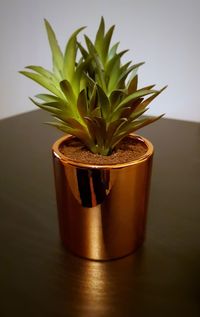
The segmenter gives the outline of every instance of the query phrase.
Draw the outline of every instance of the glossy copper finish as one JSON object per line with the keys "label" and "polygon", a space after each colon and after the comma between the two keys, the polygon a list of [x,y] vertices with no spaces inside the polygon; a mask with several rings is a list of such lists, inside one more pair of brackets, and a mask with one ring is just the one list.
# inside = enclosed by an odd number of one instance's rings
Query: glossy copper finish
{"label": "glossy copper finish", "polygon": [[148,198],[153,152],[153,146],[149,141],[133,134],[131,137],[139,139],[147,148],[147,152],[139,159],[125,164],[111,165],[95,165],[79,163],[70,160],[59,151],[61,145],[70,137],[66,136],[58,140],[53,146],[53,155],[59,223],[61,239],[66,247],[76,254],[83,257],[96,260],[106,260],[121,257],[132,253],[144,240]]}

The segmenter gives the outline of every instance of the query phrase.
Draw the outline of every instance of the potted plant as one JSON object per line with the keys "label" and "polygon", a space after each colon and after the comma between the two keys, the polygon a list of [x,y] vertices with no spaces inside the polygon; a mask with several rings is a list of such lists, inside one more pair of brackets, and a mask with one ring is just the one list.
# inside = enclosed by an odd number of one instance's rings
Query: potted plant
{"label": "potted plant", "polygon": [[156,91],[153,84],[143,88],[138,88],[138,79],[137,70],[143,63],[133,64],[129,62],[123,64],[121,58],[127,51],[118,51],[119,42],[111,46],[111,40],[114,29],[113,25],[106,33],[104,19],[102,18],[93,43],[85,34],[85,47],[77,40],[77,36],[84,28],[80,28],[73,33],[67,43],[64,55],[57,42],[55,34],[49,23],[45,19],[45,24],[52,53],[53,67],[52,72],[39,66],[31,66],[25,67],[30,71],[21,71],[22,74],[35,81],[51,92],[35,96],[39,101],[31,99],[35,105],[50,112],[54,118],[53,122],[47,123],[65,132],[65,136],[59,139],[53,146],[53,156],[59,223],[61,239],[66,247],[79,256],[99,260],[105,260],[121,257],[131,253],[142,243],[144,239],[148,197],[153,151],[153,146],[148,140],[132,133],[137,130],[159,119],[162,115],[158,117],[142,117],[151,101],[159,95],[166,87]]}

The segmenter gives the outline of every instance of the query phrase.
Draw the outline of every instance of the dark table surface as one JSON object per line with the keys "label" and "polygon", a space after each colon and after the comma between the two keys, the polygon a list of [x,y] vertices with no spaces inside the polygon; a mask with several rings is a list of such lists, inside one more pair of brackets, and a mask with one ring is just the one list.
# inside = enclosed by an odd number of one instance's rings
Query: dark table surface
{"label": "dark table surface", "polygon": [[44,316],[106,317],[153,316],[200,316],[200,124],[164,119],[142,130],[141,134],[147,137],[154,143],[155,149],[146,238],[145,244],[134,254],[119,260],[104,262],[89,261],[73,256],[62,247],[59,239],[50,147],[60,134],[54,129],[40,123],[48,120],[47,114],[40,111],[35,111],[4,120],[0,124],[0,317],[21,316],[37,317]]}

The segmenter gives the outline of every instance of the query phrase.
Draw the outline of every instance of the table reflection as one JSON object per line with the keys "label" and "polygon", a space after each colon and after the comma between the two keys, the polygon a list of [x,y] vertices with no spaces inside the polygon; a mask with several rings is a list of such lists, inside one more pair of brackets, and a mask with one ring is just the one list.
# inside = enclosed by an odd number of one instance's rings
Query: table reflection
{"label": "table reflection", "polygon": [[[138,273],[141,269],[140,261],[143,254],[142,249],[136,252],[138,253],[120,259],[106,262],[101,262],[86,260],[73,256],[67,256],[68,266],[67,280],[66,283],[67,291],[70,287],[70,293],[67,294],[67,303],[74,314],[73,316],[106,316],[115,315],[116,306],[119,311],[119,301],[126,302],[126,299],[129,294],[128,284],[130,288],[130,280],[132,280],[133,288],[135,283],[135,279],[138,275]],[[121,307],[123,312],[124,307]]]}

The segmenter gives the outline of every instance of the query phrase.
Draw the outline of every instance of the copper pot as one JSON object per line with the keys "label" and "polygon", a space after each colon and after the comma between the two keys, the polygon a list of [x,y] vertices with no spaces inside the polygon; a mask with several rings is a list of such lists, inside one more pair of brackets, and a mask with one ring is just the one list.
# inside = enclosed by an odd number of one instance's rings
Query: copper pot
{"label": "copper pot", "polygon": [[147,147],[146,153],[138,159],[124,164],[108,165],[94,165],[81,163],[70,160],[60,152],[61,145],[73,137],[65,135],[53,144],[53,156],[58,213],[61,240],[66,247],[74,253],[82,257],[95,260],[107,260],[124,256],[133,252],[141,245],[144,240],[148,199],[151,171],[153,152],[153,146],[148,140],[142,137],[134,135],[130,135],[131,138],[136,138]]}

